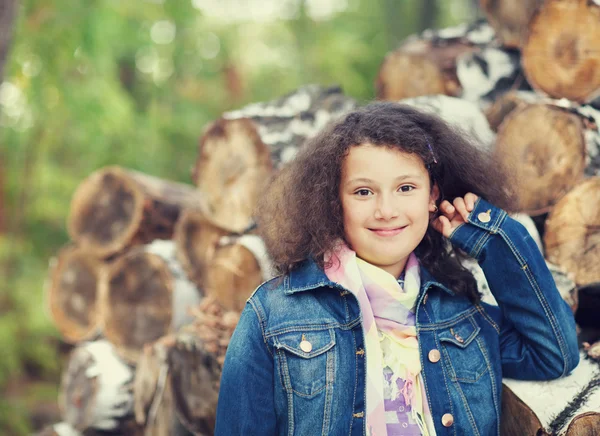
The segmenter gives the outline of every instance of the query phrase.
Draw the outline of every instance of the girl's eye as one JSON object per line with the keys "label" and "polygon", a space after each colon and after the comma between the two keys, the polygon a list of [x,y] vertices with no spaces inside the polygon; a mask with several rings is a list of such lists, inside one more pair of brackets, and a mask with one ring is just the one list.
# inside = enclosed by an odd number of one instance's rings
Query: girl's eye
{"label": "girl's eye", "polygon": [[367,189],[359,189],[354,193],[360,196],[367,196],[371,194],[371,191]]}
{"label": "girl's eye", "polygon": [[399,190],[402,192],[409,192],[413,190],[415,188],[412,186],[408,185],[404,185],[399,188]]}

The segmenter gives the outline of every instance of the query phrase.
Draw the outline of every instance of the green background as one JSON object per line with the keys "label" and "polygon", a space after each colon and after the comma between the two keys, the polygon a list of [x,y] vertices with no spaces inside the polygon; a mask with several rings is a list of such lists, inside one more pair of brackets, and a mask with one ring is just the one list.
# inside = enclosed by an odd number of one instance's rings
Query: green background
{"label": "green background", "polygon": [[225,111],[250,103],[277,98],[303,84],[341,85],[345,92],[363,103],[374,98],[374,80],[384,56],[408,35],[430,27],[445,27],[477,18],[473,0],[87,0],[22,0],[13,24],[13,35],[0,93],[0,434],[26,434],[58,419],[56,404],[57,389],[67,348],[47,316],[43,290],[49,260],[68,239],[66,221],[71,197],[78,184],[94,170],[115,163],[163,178],[190,183],[190,173],[202,127]]}

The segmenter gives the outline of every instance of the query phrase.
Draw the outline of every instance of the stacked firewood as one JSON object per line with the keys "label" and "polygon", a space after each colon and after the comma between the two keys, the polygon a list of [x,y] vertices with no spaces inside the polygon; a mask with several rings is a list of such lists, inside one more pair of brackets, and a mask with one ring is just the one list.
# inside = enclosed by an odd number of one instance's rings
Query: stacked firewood
{"label": "stacked firewood", "polygon": [[275,101],[251,105],[225,114],[206,128],[201,138],[191,185],[165,180],[120,167],[103,167],[84,180],[73,195],[67,223],[71,241],[52,259],[45,290],[49,313],[65,341],[74,345],[61,380],[59,402],[63,422],[47,428],[43,434],[71,435],[103,433],[141,435],[209,435],[213,432],[220,377],[227,346],[247,297],[263,281],[273,275],[263,242],[254,233],[253,212],[261,190],[275,170],[292,158],[303,141],[317,133],[326,123],[357,106],[336,87],[306,86]]}
{"label": "stacked firewood", "polygon": [[[600,100],[600,2],[583,0],[480,0],[488,21],[410,37],[396,50],[386,56],[375,82],[379,99],[400,100],[433,111],[452,122],[466,114],[471,126],[460,126],[479,137],[483,144],[490,147],[498,160],[510,164],[519,188],[521,219],[530,217],[536,225],[527,229],[539,238],[539,244],[551,268],[563,296],[575,312],[581,340],[581,364],[569,377],[549,382],[521,382],[508,379],[504,381],[502,430],[504,434],[595,434],[600,431],[600,322],[597,315],[600,302]],[[481,271],[472,264],[467,266],[474,272],[486,299],[493,300]],[[488,124],[484,126],[474,111],[465,106],[470,101],[487,117]],[[461,98],[459,103],[448,96]]]}
{"label": "stacked firewood", "polygon": [[[294,156],[300,145],[330,121],[357,106],[337,88],[306,86],[277,100],[226,113],[203,130],[190,185],[167,181],[119,167],[102,168],[84,180],[73,197],[68,224],[72,243],[60,251],[52,263],[46,289],[51,316],[66,341],[75,344],[61,383],[60,403],[63,422],[48,428],[46,434],[68,435],[104,433],[159,435],[212,434],[220,375],[226,348],[243,306],[253,289],[272,274],[262,241],[254,233],[253,210],[268,178]],[[375,82],[378,99],[400,101],[434,112],[474,136],[500,160],[510,162],[520,187],[521,213],[514,217],[523,222],[545,255],[561,293],[576,314],[582,340],[581,365],[570,376],[553,382],[504,382],[502,431],[506,434],[588,434],[582,429],[600,430],[600,326],[596,309],[600,309],[600,168],[600,100],[593,101],[600,93],[600,2],[583,0],[480,0],[488,21],[412,36],[385,57]],[[495,302],[476,263],[469,263],[486,301]]]}

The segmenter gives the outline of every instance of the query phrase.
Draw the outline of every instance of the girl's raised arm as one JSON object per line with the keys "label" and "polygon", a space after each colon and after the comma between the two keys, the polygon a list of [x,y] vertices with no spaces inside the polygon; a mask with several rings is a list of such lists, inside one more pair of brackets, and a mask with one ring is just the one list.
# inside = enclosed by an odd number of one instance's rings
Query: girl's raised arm
{"label": "girl's raised arm", "polygon": [[577,366],[579,357],[574,317],[570,308],[560,295],[543,257],[527,230],[518,222],[508,216],[506,212],[478,198],[467,217],[467,222],[454,226],[449,237],[452,244],[461,249],[477,260],[484,272],[491,291],[498,303],[498,307],[484,305],[492,323],[499,333],[502,360],[503,376],[511,378],[540,380],[556,378],[567,374]]}

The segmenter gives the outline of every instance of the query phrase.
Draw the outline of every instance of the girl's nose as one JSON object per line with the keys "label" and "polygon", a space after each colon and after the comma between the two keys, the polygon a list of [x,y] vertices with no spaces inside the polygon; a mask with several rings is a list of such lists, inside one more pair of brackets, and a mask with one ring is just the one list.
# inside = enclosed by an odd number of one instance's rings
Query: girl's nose
{"label": "girl's nose", "polygon": [[392,196],[388,195],[379,195],[375,212],[375,219],[389,220],[397,216],[397,206]]}

